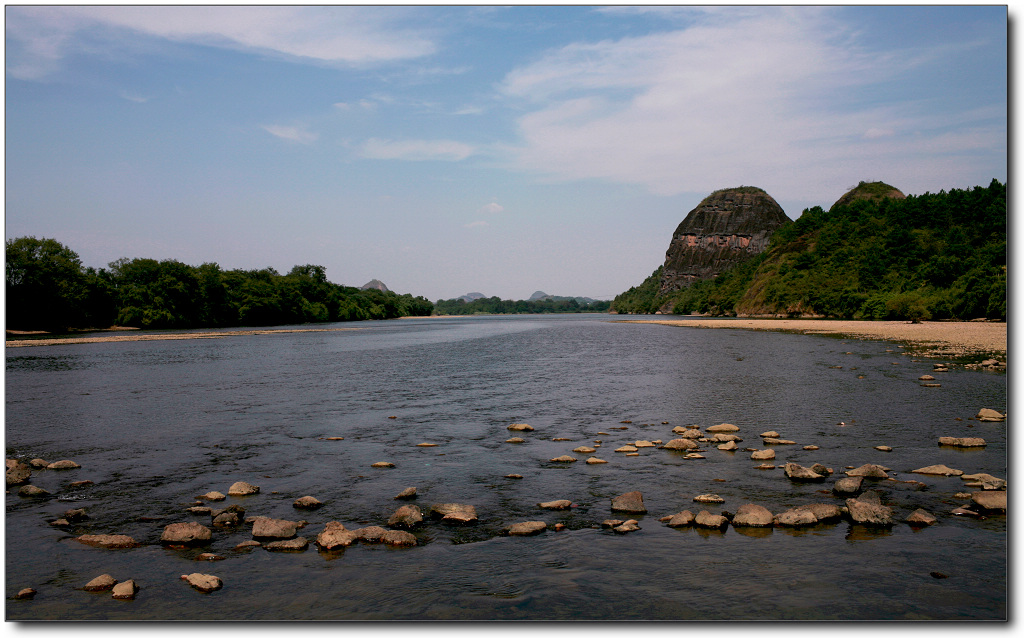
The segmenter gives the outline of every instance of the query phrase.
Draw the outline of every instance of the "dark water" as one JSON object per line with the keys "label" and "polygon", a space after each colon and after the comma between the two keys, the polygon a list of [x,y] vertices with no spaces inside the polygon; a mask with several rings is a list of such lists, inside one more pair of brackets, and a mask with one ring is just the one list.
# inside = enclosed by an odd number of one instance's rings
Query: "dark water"
{"label": "dark water", "polygon": [[[355,324],[357,331],[7,349],[6,364],[6,457],[76,460],[82,469],[34,471],[32,483],[57,495],[47,501],[6,495],[6,619],[391,619],[651,619],[1005,619],[1007,538],[1005,517],[972,520],[952,516],[963,481],[907,473],[931,463],[1007,477],[1006,424],[968,420],[982,407],[1006,409],[1006,375],[955,368],[940,375],[941,388],[922,388],[916,378],[933,370],[931,360],[917,361],[892,344],[812,336],[613,323],[605,315],[404,320]],[[226,501],[244,505],[247,514],[310,521],[301,533],[312,540],[329,520],[353,527],[385,524],[403,488],[416,485],[422,509],[440,501],[475,504],[480,523],[463,529],[429,522],[417,531],[416,548],[357,545],[336,553],[233,550],[252,530],[216,531],[208,550],[227,557],[212,563],[193,560],[199,550],[164,549],[158,540],[166,523],[209,519],[184,512],[196,496],[242,480],[258,484],[261,494]],[[792,484],[780,470],[757,470],[745,447],[762,448],[758,433],[772,429],[801,445],[776,447],[776,464],[820,462],[837,470],[870,462],[890,466],[899,480],[874,484],[901,520],[919,506],[939,517],[939,524],[917,531],[902,523],[882,532],[843,522],[803,530],[713,531],[667,528],[657,518],[683,510],[732,511],[749,501],[777,512],[809,502],[839,502],[824,484]],[[673,425],[736,423],[744,440],[737,453],[708,448],[703,461],[651,447],[630,458],[612,450],[639,439],[670,441]],[[650,513],[639,518],[641,531],[621,536],[599,528],[615,495],[640,489]],[[125,603],[80,588],[102,572],[141,585],[137,599]],[[71,540],[82,533],[126,533],[144,544],[131,550],[99,550]],[[565,524],[568,530],[524,538],[501,536],[502,527],[528,519]],[[599,439],[605,465],[553,464],[548,460]],[[178,578],[196,570],[223,578],[223,590],[201,595]],[[68,508],[85,507],[92,519],[65,532],[47,524]],[[989,443],[982,451],[939,448],[939,436],[983,436]],[[298,512],[290,503],[308,493],[327,504],[316,512]],[[514,421],[535,426],[520,445],[504,443]],[[535,504],[566,497],[576,505],[567,512],[540,510]],[[699,505],[692,497],[711,492],[726,499],[722,505]],[[40,592],[29,602],[10,598],[29,585]],[[84,478],[96,484],[72,489],[67,483]],[[392,461],[394,469],[370,468],[375,461]]]}

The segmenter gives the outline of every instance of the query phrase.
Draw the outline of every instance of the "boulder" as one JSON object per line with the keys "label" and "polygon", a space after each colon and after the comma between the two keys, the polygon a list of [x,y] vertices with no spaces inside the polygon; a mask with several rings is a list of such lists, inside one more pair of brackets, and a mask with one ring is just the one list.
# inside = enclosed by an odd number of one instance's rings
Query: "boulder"
{"label": "boulder", "polygon": [[536,429],[531,426],[527,424],[523,423],[513,423],[507,427],[508,430],[513,431],[533,431]]}
{"label": "boulder", "polygon": [[510,438],[505,440],[506,443],[511,443],[516,444],[525,442],[525,439],[524,439],[520,437],[512,437]]}
{"label": "boulder", "polygon": [[739,427],[735,425],[726,423],[723,423],[715,425],[706,428],[706,431],[710,433],[722,433],[739,431]]}
{"label": "boulder", "polygon": [[802,505],[794,509],[802,509],[807,510],[813,513],[818,522],[824,522],[832,520],[836,520],[842,518],[843,512],[840,507],[832,503],[814,503],[810,504]]}
{"label": "boulder", "polygon": [[121,600],[131,600],[135,598],[139,588],[134,580],[128,580],[126,581],[120,582],[112,587],[112,597]]}
{"label": "boulder", "polygon": [[393,498],[397,500],[402,500],[413,499],[417,497],[417,487],[410,487],[403,490]]}
{"label": "boulder", "polygon": [[662,446],[662,449],[675,450],[689,450],[698,448],[698,444],[693,439],[687,438],[678,438],[669,441]]}
{"label": "boulder", "polygon": [[16,459],[6,459],[6,483],[8,486],[13,485],[20,485],[25,483],[31,478],[31,467],[28,465]]}
{"label": "boulder", "polygon": [[389,546],[402,547],[417,546],[417,541],[416,536],[406,531],[398,530],[387,530],[383,536],[383,543]]}
{"label": "boulder", "polygon": [[688,510],[684,510],[674,515],[673,515],[667,523],[668,527],[682,527],[691,525],[695,518],[693,513]]}
{"label": "boulder", "polygon": [[866,464],[846,472],[847,476],[854,477],[860,477],[878,479],[883,479],[888,478],[887,471],[890,469],[876,464]]}
{"label": "boulder", "polygon": [[324,504],[314,497],[306,495],[308,496],[303,496],[297,499],[293,502],[293,507],[297,509],[311,510],[320,508]]}
{"label": "boulder", "polygon": [[912,470],[911,472],[926,475],[951,476],[960,476],[964,474],[962,470],[953,469],[941,464],[939,465],[932,465]]}
{"label": "boulder", "polygon": [[764,527],[772,525],[773,521],[773,514],[766,508],[757,504],[745,503],[739,507],[732,521],[733,527]]}
{"label": "boulder", "polygon": [[237,505],[233,505],[218,512],[211,511],[211,515],[213,516],[212,523],[214,527],[234,527],[242,524],[244,520],[245,509]]}
{"label": "boulder", "polygon": [[182,575],[181,579],[186,581],[189,585],[201,592],[206,593],[221,589],[223,585],[222,580],[218,577],[213,575],[196,573],[186,575]]}
{"label": "boulder", "polygon": [[586,463],[589,464],[603,464],[607,463],[607,461],[594,457],[592,457],[587,459]]}
{"label": "boulder", "polygon": [[771,449],[766,449],[762,450],[757,450],[751,453],[750,459],[754,460],[770,460],[775,459],[776,455],[775,451]]}
{"label": "boulder", "polygon": [[196,522],[185,522],[181,523],[173,523],[166,526],[163,531],[161,538],[161,543],[172,544],[182,544],[186,545],[195,544],[202,544],[210,542],[212,538],[212,533],[210,529]]}
{"label": "boulder", "polygon": [[764,432],[759,435],[763,438],[779,438],[780,434],[776,431],[772,430],[773,431],[768,431]]}
{"label": "boulder", "polygon": [[391,462],[385,461],[376,462],[372,464],[371,463],[371,467],[376,468],[394,468],[395,464]]}
{"label": "boulder", "polygon": [[622,525],[624,521],[616,519],[607,519],[601,522],[601,528],[613,528],[617,526]]}
{"label": "boulder", "polygon": [[840,478],[833,486],[832,490],[834,494],[841,496],[852,496],[858,494],[861,490],[863,482],[863,477],[859,476]]}
{"label": "boulder", "polygon": [[981,473],[968,475],[966,474],[960,476],[962,480],[979,483],[984,490],[1000,490],[1005,488],[1007,484],[1006,480],[995,477],[989,474]]}
{"label": "boulder", "polygon": [[773,521],[777,526],[794,527],[799,527],[817,524],[818,520],[812,510],[801,508],[793,508],[775,516]]}
{"label": "boulder", "polygon": [[268,542],[263,544],[263,548],[269,551],[304,551],[308,546],[309,542],[307,538],[303,537],[298,537],[290,539]]}
{"label": "boulder", "polygon": [[444,504],[435,504],[431,506],[431,515],[435,517],[440,517],[442,522],[453,524],[469,524],[477,521],[478,517],[474,506],[470,505],[450,503]]}
{"label": "boulder", "polygon": [[297,532],[298,526],[297,522],[280,519],[276,519],[265,517],[256,517],[253,521],[252,536],[257,539],[290,539],[295,537]]}
{"label": "boulder", "polygon": [[946,446],[969,448],[974,447],[986,447],[986,442],[983,438],[977,437],[940,437],[938,444]]}
{"label": "boulder", "polygon": [[16,593],[13,598],[17,600],[29,600],[33,599],[38,592],[33,588],[23,588]]}
{"label": "boulder", "polygon": [[634,442],[633,446],[637,448],[648,447],[656,447],[655,443],[645,440],[639,440]]}
{"label": "boulder", "polygon": [[81,466],[77,463],[73,461],[69,460],[60,460],[47,465],[47,469],[58,470],[75,469],[79,469]]}
{"label": "boulder", "polygon": [[784,467],[784,472],[787,477],[795,481],[803,481],[807,482],[814,481],[823,481],[826,477],[810,469],[794,463],[786,463]]}
{"label": "boulder", "polygon": [[634,519],[630,519],[617,526],[613,527],[612,529],[615,533],[622,534],[641,530],[640,529],[638,522]]}
{"label": "boulder", "polygon": [[221,501],[226,499],[226,496],[224,494],[217,491],[211,491],[207,493],[199,497],[199,498],[212,501]]}
{"label": "boulder", "polygon": [[349,546],[359,537],[354,531],[347,530],[342,523],[335,521],[331,521],[326,523],[323,531],[317,536],[315,541],[317,545],[326,550],[331,550]]}
{"label": "boulder", "polygon": [[717,449],[724,451],[735,451],[738,447],[734,441],[730,441],[717,446]]}
{"label": "boulder", "polygon": [[637,448],[631,445],[625,445],[613,451],[623,453],[627,453],[636,452]]}
{"label": "boulder", "polygon": [[820,475],[825,476],[829,476],[833,474],[833,470],[819,463],[815,463],[809,468],[814,472]]}
{"label": "boulder", "polygon": [[646,513],[647,509],[644,505],[641,491],[631,491],[616,497],[611,500],[611,510],[614,512],[639,513]]}
{"label": "boulder", "polygon": [[228,496],[245,496],[259,493],[260,489],[259,487],[242,481],[238,481],[231,485],[228,491]]}
{"label": "boulder", "polygon": [[977,420],[985,422],[998,422],[1005,421],[1006,415],[992,409],[986,408],[982,408],[975,417]]}
{"label": "boulder", "polygon": [[80,542],[89,545],[111,549],[116,549],[133,548],[141,545],[131,537],[126,535],[114,535],[104,534],[96,535],[88,534],[75,538]]}
{"label": "boulder", "polygon": [[709,439],[712,442],[741,442],[744,440],[737,435],[724,433],[718,433]]}
{"label": "boulder", "polygon": [[118,581],[108,574],[103,574],[92,579],[82,588],[86,591],[104,591],[112,589],[116,585]]}
{"label": "boulder", "polygon": [[887,527],[893,525],[893,512],[891,508],[882,505],[876,492],[870,490],[856,499],[852,498],[846,500],[849,516],[853,522],[865,525]]}
{"label": "boulder", "polygon": [[551,462],[568,463],[577,462],[575,461],[579,460],[574,457],[567,455],[564,455],[550,459]]}
{"label": "boulder", "polygon": [[542,521],[530,521],[526,522],[515,523],[507,528],[507,533],[512,536],[525,536],[538,534],[546,530],[547,524]]}
{"label": "boulder", "polygon": [[562,499],[548,502],[544,502],[538,503],[538,507],[543,509],[558,510],[565,510],[571,507],[571,500]]}
{"label": "boulder", "polygon": [[724,516],[710,513],[706,510],[702,510],[694,517],[694,524],[700,527],[716,529],[723,529],[729,525],[729,520]]}
{"label": "boulder", "polygon": [[989,490],[987,491],[973,492],[971,498],[978,507],[987,512],[1000,512],[1005,513],[1007,508],[1007,491],[993,491]]}
{"label": "boulder", "polygon": [[51,496],[50,492],[42,488],[29,484],[21,486],[18,491],[19,496],[26,497],[40,497]]}
{"label": "boulder", "polygon": [[912,526],[928,526],[937,522],[937,518],[926,511],[924,509],[918,508],[908,516],[905,522]]}
{"label": "boulder", "polygon": [[371,544],[383,542],[387,530],[379,526],[368,526],[354,530],[357,536],[357,540],[364,543]]}
{"label": "boulder", "polygon": [[423,519],[422,512],[418,506],[409,504],[401,506],[388,518],[387,526],[392,527],[410,529],[420,524]]}
{"label": "boulder", "polygon": [[720,496],[716,494],[702,494],[694,497],[693,501],[703,503],[723,503],[724,499]]}
{"label": "boulder", "polygon": [[680,434],[680,438],[693,440],[702,438],[702,432],[698,429],[686,429]]}
{"label": "boulder", "polygon": [[596,452],[595,448],[587,446],[580,446],[572,450],[575,453],[587,454]]}

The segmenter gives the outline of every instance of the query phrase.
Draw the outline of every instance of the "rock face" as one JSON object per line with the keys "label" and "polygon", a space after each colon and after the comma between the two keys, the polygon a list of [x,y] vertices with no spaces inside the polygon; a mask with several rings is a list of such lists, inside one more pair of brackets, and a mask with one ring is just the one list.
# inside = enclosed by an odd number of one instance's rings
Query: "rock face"
{"label": "rock face", "polygon": [[676,228],[667,252],[658,294],[666,294],[690,285],[696,281],[714,278],[724,270],[749,259],[764,251],[774,230],[791,221],[778,203],[762,189],[753,187],[741,187],[715,191],[698,204]]}

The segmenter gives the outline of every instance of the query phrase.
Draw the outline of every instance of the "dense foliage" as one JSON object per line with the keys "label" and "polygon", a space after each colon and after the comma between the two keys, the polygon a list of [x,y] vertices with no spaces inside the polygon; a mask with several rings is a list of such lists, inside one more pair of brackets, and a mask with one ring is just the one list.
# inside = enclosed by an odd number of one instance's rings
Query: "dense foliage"
{"label": "dense foliage", "polygon": [[108,269],[83,268],[77,253],[54,240],[23,237],[6,241],[7,329],[62,331],[71,328],[97,328],[117,325],[144,328],[174,328],[256,326],[377,319],[430,315],[434,305],[424,298],[373,289],[364,290],[327,282],[323,266],[311,265],[296,266],[284,276],[272,268],[257,270],[223,270],[215,262],[192,266],[173,260],[123,259],[110,263]]}
{"label": "dense foliage", "polygon": [[506,314],[580,313],[585,312],[608,312],[611,302],[605,301],[597,301],[590,303],[582,303],[574,298],[549,298],[537,300],[503,300],[495,296],[488,298],[479,298],[469,302],[461,299],[438,300],[434,306],[437,315]]}
{"label": "dense foliage", "polygon": [[827,213],[819,207],[806,209],[797,221],[776,231],[766,253],[715,278],[662,297],[657,294],[658,271],[642,284],[614,299],[612,308],[619,312],[646,312],[669,307],[674,313],[812,315],[842,318],[883,319],[1006,319],[1006,187],[994,179],[989,186],[908,197],[904,199],[858,200],[835,206]]}

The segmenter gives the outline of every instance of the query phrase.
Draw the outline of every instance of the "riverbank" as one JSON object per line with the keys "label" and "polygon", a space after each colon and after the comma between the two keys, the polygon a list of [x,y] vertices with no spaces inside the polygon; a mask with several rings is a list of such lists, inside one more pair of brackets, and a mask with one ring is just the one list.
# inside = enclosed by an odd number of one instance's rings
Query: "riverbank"
{"label": "riverbank", "polygon": [[124,334],[82,337],[68,337],[62,338],[5,340],[5,346],[9,348],[14,347],[45,346],[75,344],[140,341],[184,340],[195,339],[212,339],[236,336],[313,332],[330,332],[354,330],[359,328],[312,328],[308,329],[276,329],[254,330],[239,330],[212,332],[206,332],[143,334]]}
{"label": "riverbank", "polygon": [[921,354],[933,356],[956,357],[992,353],[1001,354],[1004,361],[1007,350],[1007,324],[1003,322],[926,322],[915,324],[903,321],[869,321],[802,319],[735,319],[690,318],[686,319],[642,320],[620,320],[626,323],[646,323],[685,327],[719,329],[724,328],[792,332],[804,334],[819,334],[842,335],[865,339],[898,341],[921,348]]}

